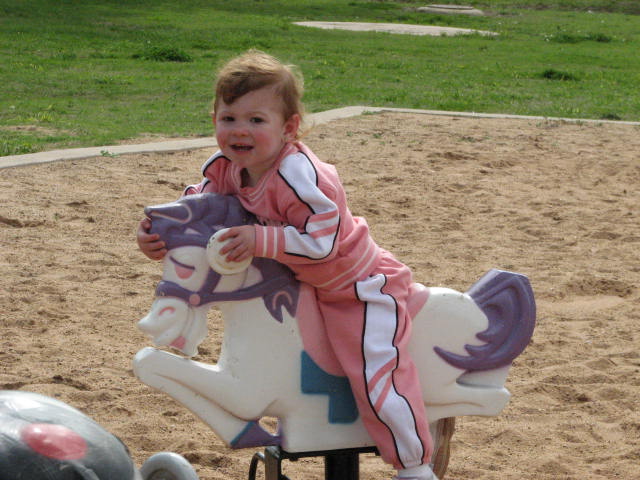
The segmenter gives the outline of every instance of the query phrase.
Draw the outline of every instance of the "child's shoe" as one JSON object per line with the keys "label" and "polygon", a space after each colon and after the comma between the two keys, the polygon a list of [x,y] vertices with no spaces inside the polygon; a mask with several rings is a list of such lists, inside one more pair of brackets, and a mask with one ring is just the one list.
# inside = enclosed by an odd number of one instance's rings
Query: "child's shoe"
{"label": "child's shoe", "polygon": [[433,472],[429,465],[421,465],[419,466],[402,470],[399,470],[397,475],[391,480],[438,480],[437,476]]}
{"label": "child's shoe", "polygon": [[415,477],[416,476],[410,477],[400,477],[394,476],[392,480],[437,480],[439,479],[433,473],[432,476],[424,477],[425,476]]}

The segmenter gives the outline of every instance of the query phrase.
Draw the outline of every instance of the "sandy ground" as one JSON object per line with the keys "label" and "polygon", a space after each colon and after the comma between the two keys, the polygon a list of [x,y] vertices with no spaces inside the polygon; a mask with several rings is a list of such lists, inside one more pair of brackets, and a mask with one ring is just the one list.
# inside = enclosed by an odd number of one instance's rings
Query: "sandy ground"
{"label": "sandy ground", "polygon": [[[570,124],[552,121],[482,119],[387,113],[340,120],[315,128],[305,140],[320,157],[338,166],[354,213],[367,217],[376,240],[413,268],[417,280],[428,285],[442,285],[464,291],[491,267],[508,269],[529,275],[538,299],[538,323],[532,343],[514,364],[507,385],[514,397],[501,416],[493,418],[458,418],[447,478],[460,480],[637,479],[640,456],[640,227],[637,220],[640,197],[640,128],[627,125]],[[125,442],[138,465],[156,451],[170,450],[183,454],[193,463],[202,480],[245,479],[253,450],[228,451],[207,428],[180,405],[138,382],[132,375],[131,360],[136,351],[150,343],[134,326],[150,307],[161,267],[136,251],[134,232],[144,206],[176,199],[185,184],[198,180],[199,168],[210,152],[201,150],[170,154],[124,155],[0,170],[0,387],[50,394],[86,412]],[[285,464],[285,472],[294,480],[323,479],[322,465],[314,459]],[[375,456],[362,456],[361,480],[390,479],[391,471]],[[217,316],[211,316],[210,337],[201,347],[199,359],[214,362],[221,333]]]}

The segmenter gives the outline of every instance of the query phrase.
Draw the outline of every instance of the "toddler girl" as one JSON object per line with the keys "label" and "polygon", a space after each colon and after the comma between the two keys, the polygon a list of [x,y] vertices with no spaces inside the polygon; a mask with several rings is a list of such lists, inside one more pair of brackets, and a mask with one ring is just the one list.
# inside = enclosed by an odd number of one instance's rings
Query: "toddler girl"
{"label": "toddler girl", "polygon": [[[334,167],[319,160],[309,148],[298,140],[302,114],[302,81],[292,68],[261,52],[251,51],[227,63],[218,74],[213,116],[219,150],[203,166],[204,181],[186,188],[185,194],[212,192],[237,196],[244,208],[258,217],[258,225],[232,227],[220,240],[232,239],[221,251],[228,261],[241,261],[252,256],[272,258],[288,266],[298,279],[315,287],[326,330],[335,353],[350,382],[360,414],[383,459],[398,470],[396,479],[437,480],[428,464],[432,451],[432,443],[416,369],[407,351],[411,327],[406,304],[412,277],[410,270],[372,240],[366,221],[352,215],[347,205],[345,192]],[[167,251],[159,236],[148,234],[149,220],[143,220],[138,230],[138,242],[142,251],[150,258],[161,259]]]}

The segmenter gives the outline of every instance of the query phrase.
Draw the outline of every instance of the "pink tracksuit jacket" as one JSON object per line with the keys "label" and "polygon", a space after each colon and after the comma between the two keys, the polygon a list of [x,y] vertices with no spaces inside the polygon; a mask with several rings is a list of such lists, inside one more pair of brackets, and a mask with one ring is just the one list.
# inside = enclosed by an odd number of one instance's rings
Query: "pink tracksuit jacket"
{"label": "pink tracksuit jacket", "polygon": [[347,205],[345,193],[334,166],[320,161],[305,144],[296,142],[286,144],[276,162],[260,179],[255,187],[242,187],[240,168],[218,152],[208,159],[203,166],[204,179],[200,184],[187,187],[185,194],[210,192],[235,195],[247,210],[257,216],[255,256],[271,258],[287,265],[300,281],[316,286],[319,304],[326,330],[335,353],[350,382],[363,422],[376,444],[383,459],[398,469],[412,467],[429,462],[432,452],[432,443],[416,369],[407,351],[411,324],[406,303],[412,280],[411,270],[374,242],[365,219],[352,216]]}

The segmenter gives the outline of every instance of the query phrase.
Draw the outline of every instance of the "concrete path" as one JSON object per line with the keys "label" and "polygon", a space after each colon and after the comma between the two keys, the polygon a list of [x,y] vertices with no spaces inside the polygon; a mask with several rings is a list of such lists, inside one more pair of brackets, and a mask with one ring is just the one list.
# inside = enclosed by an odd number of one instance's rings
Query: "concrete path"
{"label": "concrete path", "polygon": [[[58,150],[20,155],[16,155],[0,157],[0,169],[4,168],[22,166],[65,160],[75,160],[96,157],[129,154],[157,152],[167,152],[206,148],[214,149],[217,145],[215,137],[202,137],[202,138],[174,140],[141,144],[129,144]],[[455,117],[525,119],[538,121],[551,120],[578,123],[591,123],[604,124],[608,123],[640,126],[640,122],[615,121],[529,116],[442,111],[379,107],[351,106],[308,115],[307,122],[310,126],[323,124],[336,120],[360,115],[368,113],[394,112]]]}
{"label": "concrete path", "polygon": [[216,142],[214,137],[205,137],[204,138],[175,140],[151,143],[132,145],[116,145],[69,149],[65,149],[19,155],[15,155],[0,157],[0,169],[8,167],[27,165],[65,160],[82,159],[96,157],[138,153],[161,152],[177,151],[191,149],[211,147],[216,147]]}
{"label": "concrete path", "polygon": [[430,5],[422,7],[418,7],[416,10],[419,12],[439,14],[452,15],[459,15],[482,16],[484,15],[484,12],[478,9],[474,8],[470,6],[458,5],[447,5]]}
{"label": "concrete path", "polygon": [[310,21],[306,22],[294,22],[295,25],[325,29],[335,29],[355,31],[368,31],[398,34],[422,35],[441,36],[451,36],[465,34],[478,34],[490,36],[494,36],[499,35],[494,32],[448,27],[387,23],[338,22]]}

